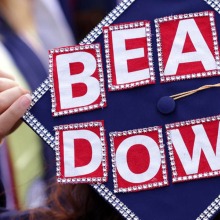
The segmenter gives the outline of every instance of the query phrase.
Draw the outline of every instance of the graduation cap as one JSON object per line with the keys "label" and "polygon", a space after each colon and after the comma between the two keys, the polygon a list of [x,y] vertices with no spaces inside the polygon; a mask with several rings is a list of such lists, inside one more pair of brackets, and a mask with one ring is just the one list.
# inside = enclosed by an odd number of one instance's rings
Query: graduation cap
{"label": "graduation cap", "polygon": [[220,179],[220,91],[219,87],[220,64],[218,38],[220,31],[220,2],[213,0],[195,0],[191,1],[177,0],[124,0],[103,19],[82,41],[79,45],[62,46],[49,50],[49,69],[50,77],[43,82],[33,94],[32,108],[25,114],[24,119],[55,152],[57,181],[61,183],[89,183],[110,203],[127,219],[176,219],[180,220],[191,219],[210,219],[216,214],[220,207],[219,187]]}

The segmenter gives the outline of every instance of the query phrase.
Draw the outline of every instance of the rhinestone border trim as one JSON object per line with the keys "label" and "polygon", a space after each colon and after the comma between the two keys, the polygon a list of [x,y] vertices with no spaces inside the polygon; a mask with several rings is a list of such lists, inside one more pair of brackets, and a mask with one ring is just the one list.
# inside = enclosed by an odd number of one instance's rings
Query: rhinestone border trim
{"label": "rhinestone border trim", "polygon": [[55,140],[53,136],[39,121],[38,121],[28,110],[23,117],[23,120],[38,134],[50,147],[54,149],[55,145]]}
{"label": "rhinestone border trim", "polygon": [[[162,127],[155,126],[155,127],[146,128],[140,129],[136,129],[127,131],[117,132],[110,132],[109,137],[110,135],[110,143],[112,163],[113,180],[114,186],[114,192],[117,193],[124,193],[138,191],[152,189],[167,186],[169,185],[168,180],[167,168],[166,161],[165,150],[164,146],[163,141]],[[116,163],[115,156],[116,151],[115,153],[114,139],[118,137],[124,136],[124,137],[132,135],[137,135],[145,134],[150,132],[154,132],[156,131],[158,132],[158,136],[161,159],[161,164],[163,177],[163,181],[153,182],[155,183],[141,184],[137,186],[126,187],[128,188],[120,187],[118,186],[117,173]]]}
{"label": "rhinestone border trim", "polygon": [[126,205],[122,202],[106,187],[102,184],[102,185],[95,184],[97,185],[92,185],[93,188],[108,202],[126,219],[129,220],[140,220]]}
{"label": "rhinestone border trim", "polygon": [[175,129],[176,128],[180,128],[185,126],[189,126],[201,124],[209,122],[220,121],[220,115],[216,116],[192,120],[179,122],[168,124],[165,125],[166,129],[167,139],[167,144],[169,153],[169,157],[171,166],[172,174],[172,179],[173,183],[181,182],[185,181],[189,181],[198,179],[211,177],[218,176],[220,175],[220,170],[210,172],[202,173],[204,174],[199,174],[187,175],[182,177],[178,177],[176,169],[178,169],[176,167],[175,160],[173,155],[174,155],[171,135],[169,130]]}
{"label": "rhinestone border trim", "polygon": [[211,218],[220,208],[220,194],[207,208],[202,212],[204,213],[201,213],[199,217],[196,218],[196,220],[207,220]]}
{"label": "rhinestone border trim", "polygon": [[218,0],[204,0],[205,2],[211,6],[214,10],[220,14],[220,1]]}
{"label": "rhinestone border trim", "polygon": [[[155,84],[156,79],[155,78],[154,68],[153,63],[153,55],[152,48],[151,33],[151,29],[150,22],[148,21],[138,21],[136,22],[124,23],[112,25],[108,27],[103,27],[105,53],[106,59],[107,74],[108,82],[108,87],[109,91],[113,91],[120,90],[129,89],[150,84]],[[113,31],[124,30],[139,28],[142,28],[145,27],[145,35],[147,42],[147,50],[148,50],[147,54],[149,62],[149,73],[150,77],[143,80],[138,81],[129,83],[119,84],[113,85],[112,82],[112,68],[111,61],[113,58],[113,54],[111,54],[110,50],[110,46],[109,37]]]}
{"label": "rhinestone border trim", "polygon": [[[102,63],[101,54],[101,49],[100,44],[90,44],[88,45],[72,46],[59,48],[50,50],[49,53],[49,75],[51,86],[51,94],[52,110],[52,114],[54,117],[73,114],[85,112],[93,110],[100,108],[106,107],[106,98],[104,80],[104,76]],[[56,67],[57,66],[55,62],[54,61],[54,54],[60,55],[61,54],[69,54],[67,53],[82,51],[91,50],[91,49],[95,51],[97,64],[98,79],[100,88],[100,99],[101,97],[100,103],[87,105],[88,106],[76,107],[69,109],[57,111],[56,108],[57,104],[56,102],[57,98],[56,97],[55,88],[59,86],[55,84],[53,77],[54,71],[54,66]]]}
{"label": "rhinestone border trim", "polygon": [[[218,40],[215,22],[214,16],[214,12],[210,11],[205,11],[203,12],[199,12],[187,14],[174,15],[166,17],[160,18],[154,20],[155,24],[156,32],[157,43],[158,59],[159,68],[160,76],[160,82],[163,83],[171,82],[176,81],[192,79],[209,77],[220,76],[220,58],[219,53]],[[199,73],[195,73],[182,75],[178,76],[172,75],[174,76],[164,76],[163,52],[161,40],[160,23],[179,20],[187,18],[195,18],[197,17],[209,17],[211,27],[213,44],[215,54],[216,68],[215,70],[207,71]]]}
{"label": "rhinestone border trim", "polygon": [[43,95],[50,89],[50,85],[49,78],[46,78],[40,85],[32,94],[32,102],[30,108],[32,108]]}

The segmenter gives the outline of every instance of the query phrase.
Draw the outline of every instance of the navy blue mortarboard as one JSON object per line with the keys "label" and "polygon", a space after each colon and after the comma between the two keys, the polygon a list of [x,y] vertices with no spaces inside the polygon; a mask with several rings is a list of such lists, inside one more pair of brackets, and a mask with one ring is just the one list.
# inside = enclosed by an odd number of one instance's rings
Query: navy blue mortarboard
{"label": "navy blue mortarboard", "polygon": [[190,219],[212,219],[220,208],[219,186],[220,166],[220,91],[219,87],[220,63],[218,39],[220,32],[220,2],[213,0],[195,0],[191,1],[175,0],[168,1],[156,0],[124,0],[111,12],[103,20],[79,45],[65,46],[49,50],[49,69],[50,77],[44,81],[34,93],[33,105],[23,118],[56,152],[57,181],[61,183],[89,183],[127,219],[181,220]]}

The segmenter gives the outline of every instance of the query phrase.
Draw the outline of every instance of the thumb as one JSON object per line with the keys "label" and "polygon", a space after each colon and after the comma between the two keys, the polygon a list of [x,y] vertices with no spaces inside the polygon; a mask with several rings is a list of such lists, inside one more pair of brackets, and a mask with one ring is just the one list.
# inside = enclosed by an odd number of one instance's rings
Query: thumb
{"label": "thumb", "polygon": [[0,140],[10,133],[16,125],[16,124],[19,120],[24,114],[30,106],[31,102],[31,96],[30,94],[26,94],[24,95],[23,95],[18,99],[4,112],[0,115]]}

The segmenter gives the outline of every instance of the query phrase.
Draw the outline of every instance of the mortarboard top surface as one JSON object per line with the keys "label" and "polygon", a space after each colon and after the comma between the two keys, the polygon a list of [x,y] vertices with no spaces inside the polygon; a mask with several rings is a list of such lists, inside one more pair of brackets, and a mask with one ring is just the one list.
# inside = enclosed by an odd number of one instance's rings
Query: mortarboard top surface
{"label": "mortarboard top surface", "polygon": [[[157,41],[158,42],[155,24],[155,19],[178,15],[192,15],[195,19],[195,13],[204,12],[213,12],[215,17],[215,24],[218,35],[220,35],[220,15],[216,10],[220,10],[220,3],[215,1],[191,0],[192,1],[176,0],[140,0],[130,1],[128,0],[121,3],[117,9],[117,16],[115,11],[110,14],[108,18],[115,18],[112,24],[129,23],[139,21],[149,21],[151,33],[153,68],[155,76],[155,83],[150,84],[129,89],[125,89],[114,91],[108,91],[108,86],[104,38],[102,33],[93,35],[90,33],[81,43],[100,43],[101,47],[103,69],[105,84],[107,106],[96,110],[56,117],[53,117],[51,111],[51,95],[49,89],[50,80],[46,79],[33,94],[35,98],[33,106],[23,119],[53,148],[55,148],[54,142],[54,126],[95,121],[104,121],[104,126],[108,149],[108,181],[102,185],[94,185],[98,192],[117,208],[122,215],[127,219],[153,219],[157,220],[162,219],[167,220],[176,219],[180,220],[191,219],[211,219],[219,207],[218,200],[214,203],[220,192],[219,185],[220,181],[219,172],[217,169],[217,176],[204,178],[192,179],[182,179],[182,181],[176,183],[172,180],[174,171],[169,150],[169,136],[166,132],[166,130],[182,127],[173,123],[189,121],[189,125],[196,125],[195,119],[205,119],[204,121],[200,120],[198,124],[202,123],[209,122],[208,117],[214,117],[209,120],[216,122],[209,126],[211,130],[215,127],[220,129],[218,124],[220,111],[220,101],[219,103],[220,92],[220,88],[211,88],[180,99],[176,100],[175,110],[169,114],[162,114],[158,109],[158,101],[161,97],[168,96],[195,89],[205,85],[220,83],[220,77],[216,75],[207,77],[199,77],[181,80],[182,78],[168,82],[161,82],[158,49]],[[156,127],[162,128],[163,141],[165,152],[166,171],[168,185],[145,190],[142,187],[140,191],[114,193],[112,166],[109,133],[114,132],[125,131]],[[171,36],[169,29],[166,33],[166,24],[163,19],[161,23],[161,37],[166,36],[168,41]],[[104,19],[103,25],[109,26],[109,19]],[[44,103],[43,109],[39,107],[40,101]],[[98,31],[102,30],[100,26],[96,26]],[[206,210],[206,209],[212,202],[213,206]],[[217,139],[215,136],[213,143],[216,144]],[[167,124],[172,124],[171,126],[166,128]],[[164,54],[162,58],[167,59]],[[187,123],[183,123],[183,129],[186,124]],[[122,203],[117,200],[118,198]]]}

